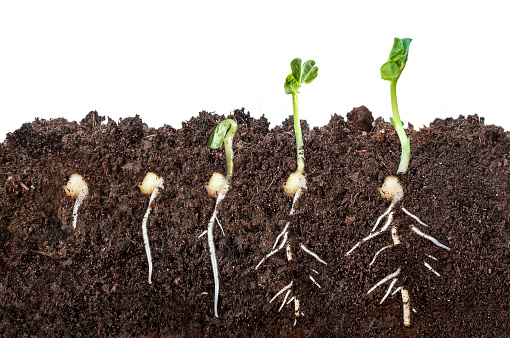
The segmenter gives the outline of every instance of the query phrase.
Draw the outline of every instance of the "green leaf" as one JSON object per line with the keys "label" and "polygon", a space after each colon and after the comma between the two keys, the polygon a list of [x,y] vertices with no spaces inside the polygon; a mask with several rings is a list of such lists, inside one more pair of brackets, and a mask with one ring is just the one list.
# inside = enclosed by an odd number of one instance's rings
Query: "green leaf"
{"label": "green leaf", "polygon": [[297,94],[297,92],[300,86],[298,84],[293,75],[294,74],[289,74],[286,79],[284,86],[286,94]]}
{"label": "green leaf", "polygon": [[315,61],[311,60],[307,61],[303,64],[301,59],[297,58],[291,61],[291,67],[292,73],[288,75],[285,82],[284,87],[286,94],[297,94],[299,89],[303,83],[309,84],[317,77],[318,71],[318,67],[315,66]]}
{"label": "green leaf", "polygon": [[291,66],[292,74],[297,83],[301,84],[302,66],[302,60],[299,58],[295,58],[295,59],[291,61]]}
{"label": "green leaf", "polygon": [[217,149],[221,148],[222,145],[226,134],[230,128],[230,123],[225,121],[227,121],[228,120],[224,120],[217,125],[210,137],[207,143],[207,146],[212,149]]}
{"label": "green leaf", "polygon": [[400,39],[395,37],[394,43],[389,55],[388,61],[382,65],[380,70],[382,79],[389,81],[396,81],[400,76],[408,60],[409,48],[412,39],[408,38]]}
{"label": "green leaf", "polygon": [[318,67],[315,66],[315,61],[311,60],[305,62],[302,69],[302,82],[308,84],[310,83],[317,77],[318,73]]}

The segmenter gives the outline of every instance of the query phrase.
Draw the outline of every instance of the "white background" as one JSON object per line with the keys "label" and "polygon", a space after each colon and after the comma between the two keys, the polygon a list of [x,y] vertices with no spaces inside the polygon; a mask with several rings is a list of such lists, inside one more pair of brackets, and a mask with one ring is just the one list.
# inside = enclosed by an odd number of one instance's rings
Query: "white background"
{"label": "white background", "polygon": [[408,64],[399,81],[397,90],[402,121],[414,124],[418,128],[438,118],[475,114],[485,117],[487,124],[496,124],[510,131],[510,37],[510,21],[505,1],[310,1],[79,1],[0,1],[0,141],[4,140],[5,134],[38,117],[46,119],[60,117],[80,121],[91,109],[115,119],[139,114],[149,126],[159,127],[167,123],[179,129],[182,122],[204,110],[225,114],[243,106],[256,117],[265,114],[273,126],[281,123],[292,111],[291,97],[284,93],[283,84],[290,71],[290,61],[296,57],[315,60],[319,69],[318,79],[300,90],[301,117],[314,126],[326,125],[334,112],[343,116],[354,107],[365,105],[377,116],[387,117],[391,114],[389,83],[380,79],[379,68],[387,59],[394,37],[412,37]]}

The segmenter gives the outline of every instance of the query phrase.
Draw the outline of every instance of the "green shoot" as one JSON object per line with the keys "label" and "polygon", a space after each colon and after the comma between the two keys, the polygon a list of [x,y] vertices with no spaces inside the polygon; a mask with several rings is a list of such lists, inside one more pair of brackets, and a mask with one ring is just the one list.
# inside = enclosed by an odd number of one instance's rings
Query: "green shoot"
{"label": "green shoot", "polygon": [[234,165],[233,162],[233,157],[234,157],[232,148],[234,136],[237,130],[237,124],[234,120],[230,119],[226,119],[219,123],[214,130],[209,139],[207,143],[207,146],[212,149],[220,149],[224,141],[225,145],[226,161],[226,170],[227,174],[226,179],[228,183],[232,177]]}
{"label": "green shoot", "polygon": [[215,289],[214,296],[214,316],[218,317],[219,280],[219,273],[213,234],[213,229],[215,221],[221,226],[217,217],[218,209],[218,205],[224,198],[229,188],[230,180],[232,177],[234,165],[233,162],[233,140],[237,127],[237,123],[231,119],[226,119],[218,124],[211,135],[206,145],[212,149],[220,149],[224,141],[225,146],[226,160],[226,179],[222,174],[214,172],[206,188],[210,197],[216,197],[216,202],[213,214],[209,221],[207,230],[203,233],[199,237],[207,233],[208,242],[212,266]]}
{"label": "green shoot", "polygon": [[297,58],[291,61],[291,67],[292,73],[287,76],[284,86],[286,94],[291,94],[293,101],[294,126],[297,150],[297,171],[303,174],[304,172],[304,153],[303,146],[304,146],[299,116],[299,107],[297,95],[300,88],[303,83],[308,84],[312,82],[318,75],[318,67],[315,66],[315,61],[311,60],[307,61],[303,64],[301,58]]}
{"label": "green shoot", "polygon": [[405,66],[408,59],[409,47],[412,39],[408,38],[400,39],[395,37],[394,43],[387,62],[383,64],[380,70],[382,79],[390,81],[391,102],[393,115],[390,119],[396,130],[401,143],[402,150],[400,163],[397,171],[397,175],[406,173],[408,168],[410,156],[410,141],[405,132],[403,127],[403,123],[400,118],[397,101],[396,90],[396,84]]}

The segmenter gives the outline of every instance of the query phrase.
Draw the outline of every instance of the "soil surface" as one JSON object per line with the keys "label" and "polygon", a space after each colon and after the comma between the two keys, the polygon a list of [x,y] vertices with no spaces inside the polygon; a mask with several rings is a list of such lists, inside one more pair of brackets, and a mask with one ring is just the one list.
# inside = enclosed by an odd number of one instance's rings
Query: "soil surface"
{"label": "soil surface", "polygon": [[[502,337],[510,334],[510,134],[499,127],[484,125],[483,119],[476,116],[439,120],[418,131],[408,128],[411,144],[411,159],[408,173],[404,176],[405,196],[395,208],[393,224],[397,227],[402,244],[381,253],[373,265],[369,265],[378,250],[392,243],[389,231],[359,246],[350,256],[344,255],[360,240],[370,234],[376,220],[391,204],[380,198],[377,190],[386,176],[396,172],[400,158],[400,144],[392,125],[379,118],[374,121],[368,108],[360,107],[347,114],[347,120],[335,114],[326,126],[311,129],[302,121],[305,150],[305,169],[308,189],[296,203],[296,214],[289,216],[292,199],[284,195],[283,186],[289,174],[297,169],[292,117],[270,130],[267,118],[254,119],[242,109],[231,114],[240,126],[234,140],[235,166],[231,188],[220,206],[218,219],[225,230],[214,228],[220,280],[219,318],[214,318],[213,303],[214,285],[207,236],[200,237],[213,213],[215,200],[207,196],[205,185],[214,171],[225,172],[225,151],[205,147],[210,133],[223,116],[203,112],[177,129],[167,126],[157,129],[148,127],[139,117],[122,119],[118,123],[91,111],[80,123],[59,119],[34,121],[9,134],[0,148],[0,335],[5,336],[235,336],[346,336],[378,336]],[[148,265],[140,226],[150,198],[141,194],[138,185],[149,170],[164,177],[164,188],[155,201],[147,224],[154,267],[151,286],[148,282]],[[409,328],[402,326],[402,298],[398,292],[379,304],[388,287],[389,282],[367,295],[373,284],[401,267],[397,285],[403,285],[410,293],[412,324]],[[79,210],[76,231],[72,226],[74,200],[66,196],[62,187],[74,172],[81,173],[89,184],[89,194]],[[257,270],[256,265],[268,254],[288,221],[288,245],[293,258],[288,262],[285,248],[268,258]],[[270,303],[277,292],[292,282],[290,297],[298,298],[303,316],[295,317],[294,301],[279,310],[286,292]],[[413,224],[452,250],[444,250],[409,230]],[[427,229],[401,211],[402,206],[430,225]],[[300,248],[301,243],[326,262],[326,266]],[[428,270],[424,263],[429,263],[441,277]]]}

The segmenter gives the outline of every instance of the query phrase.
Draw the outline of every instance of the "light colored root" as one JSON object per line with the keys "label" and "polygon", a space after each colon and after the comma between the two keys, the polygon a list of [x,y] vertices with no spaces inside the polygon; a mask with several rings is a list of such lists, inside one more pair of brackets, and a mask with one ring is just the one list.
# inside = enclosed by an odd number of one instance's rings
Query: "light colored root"
{"label": "light colored root", "polygon": [[227,189],[221,189],[216,201],[215,208],[212,216],[209,221],[208,226],[207,232],[208,238],[208,244],[210,251],[211,260],[213,272],[214,283],[215,287],[214,300],[214,313],[215,317],[218,317],[218,309],[219,287],[219,276],[218,265],[215,250],[214,238],[213,233],[213,229],[215,220],[217,220],[217,206],[222,200],[225,196]]}
{"label": "light colored root", "polygon": [[391,212],[388,217],[388,219],[384,226],[378,231],[374,233],[372,233],[368,236],[364,238],[363,238],[361,242],[365,242],[373,238],[378,236],[386,231],[391,223],[393,219],[393,212]]}
{"label": "light colored root", "polygon": [[286,226],[285,227],[282,232],[278,235],[272,248],[273,251],[277,245],[279,240],[281,237],[282,236],[286,233],[287,233],[288,225],[289,227],[290,222],[287,222]]}
{"label": "light colored root", "polygon": [[376,223],[371,232],[373,233],[377,228],[377,227],[383,218],[389,214],[393,208],[395,204],[398,200],[396,199],[394,199],[391,203],[388,209],[377,219]]}
{"label": "light colored root", "polygon": [[149,243],[149,239],[147,230],[147,226],[148,218],[152,209],[151,205],[158,193],[158,189],[156,186],[152,192],[150,198],[147,210],[143,218],[142,225],[142,232],[144,243],[147,258],[148,262],[149,271],[148,282],[150,284],[152,283],[151,279],[152,275],[152,269],[153,271],[151,252]]}
{"label": "light colored root", "polygon": [[[374,257],[369,265],[370,266],[372,266],[376,260],[376,259],[381,252],[385,250],[393,247],[395,245],[389,245],[387,246],[386,246],[377,251],[375,255],[374,256]],[[393,227],[392,228],[393,230]]]}
{"label": "light colored root", "polygon": [[291,282],[280,290],[269,302],[270,303],[272,302],[281,294],[292,287],[293,283],[293,281],[291,281]]}
{"label": "light colored root", "polygon": [[293,215],[295,212],[295,204],[299,198],[302,194],[302,188],[300,187],[298,187],[293,199],[292,205],[290,213],[290,215]]}
{"label": "light colored root", "polygon": [[409,327],[411,324],[410,303],[410,302],[408,290],[402,288],[401,291],[403,307],[403,322],[404,326]]}
{"label": "light colored root", "polygon": [[303,315],[301,311],[300,313],[300,302],[298,298],[295,298],[294,302],[295,306],[295,316],[296,318],[302,315]]}
{"label": "light colored root", "polygon": [[397,228],[394,226],[392,226],[391,231],[392,240],[394,245],[399,245],[401,243],[400,239],[398,235]]}
{"label": "light colored root", "polygon": [[76,199],[73,210],[73,228],[76,229],[78,212],[79,208],[88,194],[89,190],[87,185],[84,185],[80,190]]}
{"label": "light colored root", "polygon": [[426,227],[430,227],[429,226],[418,218],[418,217],[411,213],[403,207],[402,206],[402,211],[412,218],[414,219],[420,224]]}
{"label": "light colored root", "polygon": [[207,234],[208,231],[206,229],[204,232],[200,234],[197,238],[200,238],[206,234]]}
{"label": "light colored root", "polygon": [[291,243],[287,243],[286,250],[286,256],[288,261],[291,261],[293,258],[292,252],[290,244]]}
{"label": "light colored root", "polygon": [[[379,231],[375,232],[372,232],[377,228],[379,221],[379,219],[371,233],[360,241],[350,250],[346,253],[346,256],[348,256],[357,248],[363,243],[371,239],[380,235],[386,231],[392,222],[393,218],[393,212],[390,212],[387,220],[385,224]],[[391,209],[389,207],[387,211],[388,213]],[[386,213],[382,215],[386,216]],[[392,205],[389,206],[392,208]],[[393,201],[392,204],[394,203]]]}
{"label": "light colored root", "polygon": [[294,296],[292,297],[288,300],[287,305],[291,303],[293,300],[294,302],[295,296]]}
{"label": "light colored root", "polygon": [[390,274],[381,280],[370,289],[367,293],[368,294],[369,294],[376,289],[376,288],[390,280],[394,279],[396,277],[400,274],[401,270],[399,267],[394,273]]}
{"label": "light colored root", "polygon": [[433,237],[422,232],[417,228],[414,226],[410,226],[411,230],[413,231],[420,236],[421,236],[429,240],[437,246],[444,249],[449,251],[451,250],[448,246],[441,244],[438,240]]}
{"label": "light colored root", "polygon": [[427,257],[428,257],[434,260],[434,261],[438,261],[438,259],[431,255],[427,254],[426,253]]}
{"label": "light colored root", "polygon": [[225,234],[222,226],[217,217],[217,214],[215,218],[215,219],[220,228],[222,232],[223,236],[225,236]]}
{"label": "light colored root", "polygon": [[318,255],[307,248],[302,244],[300,244],[300,248],[304,251],[309,254],[322,264],[327,265],[327,262],[326,262],[319,257]]}
{"label": "light colored root", "polygon": [[424,262],[424,264],[427,268],[429,271],[433,272],[436,276],[440,277],[440,275],[436,270],[432,268],[432,266],[426,262]]}
{"label": "light colored root", "polygon": [[381,305],[389,295],[391,292],[394,286],[398,280],[397,278],[394,278],[390,284],[388,288],[386,293],[380,302]]}
{"label": "light colored root", "polygon": [[354,247],[350,249],[345,255],[345,256],[349,256],[356,248],[360,246],[361,242],[357,242],[359,243],[355,243],[357,244],[353,246]]}
{"label": "light colored root", "polygon": [[393,291],[392,295],[394,295],[401,290],[401,286],[398,287]]}
{"label": "light colored root", "polygon": [[262,259],[259,263],[255,268],[256,269],[268,258],[279,251],[280,250],[281,250],[287,241],[288,237],[288,232],[285,232],[283,240],[279,247],[273,250],[268,254],[264,257]]}
{"label": "light colored root", "polygon": [[287,299],[292,290],[290,288],[286,293],[282,303],[278,311],[279,313],[286,304],[287,300]]}
{"label": "light colored root", "polygon": [[319,288],[321,288],[321,287],[311,275],[309,275],[310,280]]}

